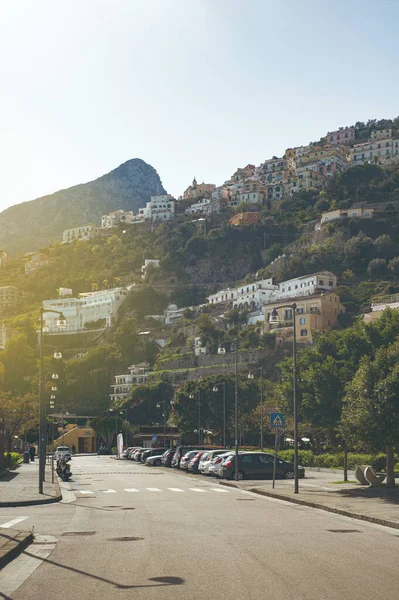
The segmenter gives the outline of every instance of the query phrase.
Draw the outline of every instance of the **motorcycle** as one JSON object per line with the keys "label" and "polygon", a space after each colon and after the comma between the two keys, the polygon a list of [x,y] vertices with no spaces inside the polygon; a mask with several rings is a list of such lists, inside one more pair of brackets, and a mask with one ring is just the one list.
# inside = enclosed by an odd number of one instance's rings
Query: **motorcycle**
{"label": "motorcycle", "polygon": [[61,458],[57,460],[57,464],[56,471],[59,477],[64,481],[68,481],[72,475],[69,464],[68,463],[68,459],[64,458]]}

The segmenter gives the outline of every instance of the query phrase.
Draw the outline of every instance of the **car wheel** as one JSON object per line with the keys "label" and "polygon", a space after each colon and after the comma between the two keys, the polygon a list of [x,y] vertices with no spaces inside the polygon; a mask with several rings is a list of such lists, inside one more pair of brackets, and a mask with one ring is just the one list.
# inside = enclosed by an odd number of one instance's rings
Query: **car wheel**
{"label": "car wheel", "polygon": [[156,460],[155,462],[154,460],[154,466],[161,466],[161,462],[160,460]]}
{"label": "car wheel", "polygon": [[[238,474],[237,474],[239,482],[241,480],[244,480],[245,476],[244,472],[242,471],[238,471]],[[234,476],[233,477],[234,479]]]}
{"label": "car wheel", "polygon": [[294,471],[289,470],[285,472],[284,477],[286,479],[294,479]]}

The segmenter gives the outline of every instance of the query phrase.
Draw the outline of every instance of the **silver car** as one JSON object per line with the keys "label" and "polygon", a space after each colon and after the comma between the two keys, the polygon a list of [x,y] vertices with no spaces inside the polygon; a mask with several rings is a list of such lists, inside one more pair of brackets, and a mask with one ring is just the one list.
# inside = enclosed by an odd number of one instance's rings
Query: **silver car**
{"label": "silver car", "polygon": [[202,455],[200,461],[198,469],[201,474],[205,475],[209,475],[210,473],[209,469],[213,459],[218,456],[226,454],[226,449],[217,449],[208,451]]}
{"label": "silver car", "polygon": [[188,470],[188,464],[191,460],[198,452],[198,450],[194,450],[188,452],[182,456],[180,463],[180,469],[187,470]]}
{"label": "silver car", "polygon": [[208,473],[215,476],[216,477],[220,477],[220,468],[224,460],[231,456],[236,452],[234,451],[229,451],[222,454],[220,454],[214,457],[211,462],[208,469]]}

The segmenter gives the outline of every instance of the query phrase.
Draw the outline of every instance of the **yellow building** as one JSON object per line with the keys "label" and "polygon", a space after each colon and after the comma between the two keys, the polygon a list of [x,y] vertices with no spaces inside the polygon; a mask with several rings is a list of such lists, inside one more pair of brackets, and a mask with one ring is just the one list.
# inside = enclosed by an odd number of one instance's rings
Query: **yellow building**
{"label": "yellow building", "polygon": [[[292,308],[280,308],[281,305],[291,304],[295,302],[297,306],[296,313],[296,338],[298,342],[307,343],[312,343],[312,330],[319,330],[321,331],[330,330],[337,325],[339,314],[345,313],[345,308],[340,302],[339,296],[333,292],[327,293],[319,295],[315,295],[304,298],[295,298],[288,300],[283,300],[270,304],[264,305],[265,319],[265,330],[276,334],[276,337],[285,340],[293,339],[293,319],[294,317]],[[271,313],[275,308],[278,313],[279,319],[279,323],[269,323]]]}
{"label": "yellow building", "polygon": [[75,426],[68,428],[58,439],[54,440],[54,447],[61,445],[69,446],[70,450],[79,453],[91,453],[97,451],[97,436],[95,432],[91,427],[85,426]]}
{"label": "yellow building", "polygon": [[199,185],[194,177],[192,185],[187,188],[184,193],[183,196],[184,199],[191,199],[201,197],[206,197],[210,195],[216,188],[215,184],[207,184],[203,183]]}

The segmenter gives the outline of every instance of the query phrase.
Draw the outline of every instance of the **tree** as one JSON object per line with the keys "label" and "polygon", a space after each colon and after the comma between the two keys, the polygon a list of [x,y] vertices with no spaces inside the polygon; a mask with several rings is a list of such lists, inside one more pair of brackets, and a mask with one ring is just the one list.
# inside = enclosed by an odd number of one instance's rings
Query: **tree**
{"label": "tree", "polygon": [[384,234],[375,239],[374,244],[376,250],[379,257],[383,258],[388,260],[394,257],[396,253],[396,245],[393,241],[390,235]]}
{"label": "tree", "polygon": [[344,401],[342,420],[342,429],[346,437],[358,443],[362,442],[374,450],[380,451],[385,448],[387,457],[386,471],[387,476],[386,486],[395,488],[394,465],[394,448],[399,446],[399,340],[386,348],[381,348],[377,351],[374,360],[370,357],[363,358],[353,380],[349,383]]}
{"label": "tree", "polygon": [[103,440],[107,448],[111,448],[113,441],[116,446],[116,439],[117,435],[124,427],[124,423],[122,419],[118,417],[112,416],[104,416],[91,419],[90,424],[94,430]]}
{"label": "tree", "polygon": [[390,271],[391,271],[393,277],[399,277],[399,256],[395,257],[390,261],[388,266]]}
{"label": "tree", "polygon": [[359,232],[358,234],[347,241],[344,248],[345,262],[348,267],[353,267],[357,270],[368,263],[373,258],[374,248],[373,240],[362,232]]}
{"label": "tree", "polygon": [[367,268],[368,275],[374,280],[383,279],[387,277],[389,273],[387,265],[386,260],[382,258],[375,258],[370,261]]}
{"label": "tree", "polygon": [[39,409],[39,402],[38,397],[28,393],[23,396],[18,396],[14,395],[9,392],[0,392],[0,405],[4,413],[5,422],[4,426],[7,442],[7,449],[11,451],[13,444],[14,436],[22,436],[31,429],[38,425]]}

